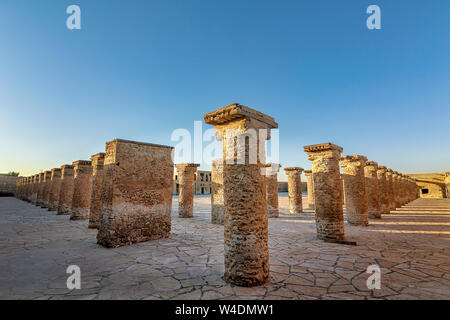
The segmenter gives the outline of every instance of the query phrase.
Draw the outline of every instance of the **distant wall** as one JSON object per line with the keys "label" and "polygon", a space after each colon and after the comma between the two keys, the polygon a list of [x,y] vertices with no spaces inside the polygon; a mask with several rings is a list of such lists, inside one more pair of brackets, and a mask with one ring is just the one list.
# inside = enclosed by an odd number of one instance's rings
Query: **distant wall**
{"label": "distant wall", "polygon": [[446,189],[445,177],[446,173],[432,173],[428,174],[409,174],[407,175],[417,180],[416,182],[420,189],[420,198],[445,198],[450,196],[447,192]]}
{"label": "distant wall", "polygon": [[14,195],[15,194],[16,186],[16,182],[18,178],[19,177],[9,176],[5,174],[0,174],[0,196]]}

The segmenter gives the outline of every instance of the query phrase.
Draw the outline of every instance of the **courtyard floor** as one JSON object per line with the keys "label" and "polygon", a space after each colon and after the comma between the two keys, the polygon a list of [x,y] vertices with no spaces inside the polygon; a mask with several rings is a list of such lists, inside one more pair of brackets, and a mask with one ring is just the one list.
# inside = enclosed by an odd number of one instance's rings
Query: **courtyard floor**
{"label": "courtyard floor", "polygon": [[[419,199],[379,220],[370,220],[370,227],[356,227],[345,224],[346,239],[358,242],[357,246],[327,243],[315,239],[314,211],[309,210],[297,215],[288,214],[288,194],[280,194],[281,218],[269,219],[269,235],[271,282],[264,286],[252,288],[235,287],[223,281],[223,226],[210,224],[210,197],[196,197],[194,219],[177,218],[177,197],[173,199],[172,236],[167,239],[113,249],[106,249],[96,244],[96,230],[87,229],[87,221],[70,221],[68,216],[61,216],[13,198],[0,198],[0,299],[450,299],[450,199]],[[81,269],[82,290],[67,290],[66,283],[68,276],[66,270],[69,265],[78,265]],[[372,263],[381,267],[381,290],[368,290],[366,281],[370,275],[365,271]]]}

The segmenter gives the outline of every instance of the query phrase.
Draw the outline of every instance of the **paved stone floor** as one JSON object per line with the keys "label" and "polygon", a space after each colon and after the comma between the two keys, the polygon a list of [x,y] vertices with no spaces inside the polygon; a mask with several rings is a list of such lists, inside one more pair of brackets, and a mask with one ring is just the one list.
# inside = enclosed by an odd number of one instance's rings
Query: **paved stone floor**
{"label": "paved stone floor", "polygon": [[[277,219],[270,219],[270,241],[271,283],[261,287],[251,288],[236,287],[223,282],[223,227],[210,224],[210,197],[197,197],[195,201],[195,217],[191,219],[178,219],[176,207],[178,198],[174,198],[172,238],[114,249],[106,249],[96,244],[96,231],[87,228],[87,221],[69,221],[68,216],[60,216],[13,198],[0,198],[0,299],[450,299],[450,199],[428,200],[420,199],[378,220],[371,220],[369,227],[344,226],[348,239],[358,242],[356,246],[325,243],[316,239],[313,212],[309,210],[299,215],[289,215],[287,194],[282,194],[279,199],[283,214]],[[81,268],[82,289],[71,291],[66,288],[66,270],[69,265],[77,265]],[[366,284],[369,274],[365,271],[370,264],[378,264],[382,270],[381,290],[368,290]]]}

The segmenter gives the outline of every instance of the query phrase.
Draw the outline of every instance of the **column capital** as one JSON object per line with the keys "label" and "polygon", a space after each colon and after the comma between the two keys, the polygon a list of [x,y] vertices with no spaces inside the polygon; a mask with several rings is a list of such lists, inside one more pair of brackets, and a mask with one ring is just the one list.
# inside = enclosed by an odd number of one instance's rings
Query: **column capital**
{"label": "column capital", "polygon": [[61,168],[61,170],[68,170],[72,169],[73,171],[74,167],[73,165],[69,165],[65,164],[67,165],[62,165]]}
{"label": "column capital", "polygon": [[178,172],[186,171],[190,171],[195,172],[200,165],[201,164],[188,163],[184,163],[182,164],[176,164],[175,167],[176,167]]}
{"label": "column capital", "polygon": [[323,144],[318,144],[306,146],[304,146],[304,151],[309,153],[327,151],[333,151],[335,150],[340,152],[341,153],[343,152],[343,148],[334,144],[330,143],[321,143]]}
{"label": "column capital", "polygon": [[373,167],[377,169],[378,167],[378,163],[374,161],[367,161],[366,164],[367,167]]}
{"label": "column capital", "polygon": [[74,168],[77,167],[84,167],[91,166],[92,164],[92,162],[87,160],[76,160],[78,161],[74,161],[72,164]]}
{"label": "column capital", "polygon": [[270,170],[270,173],[275,174],[273,173],[278,173],[280,169],[282,166],[280,164],[274,163],[269,163],[265,164],[265,166],[266,170]]}
{"label": "column capital", "polygon": [[275,122],[274,118],[260,112],[254,109],[235,103],[230,105],[211,112],[204,115],[204,119],[206,123],[211,125],[218,126],[227,125],[233,122],[245,120],[245,125],[242,127],[249,128],[268,128],[266,129],[278,128],[278,124]]}
{"label": "column capital", "polygon": [[51,177],[53,178],[55,176],[57,177],[61,175],[61,169],[59,168],[53,168],[51,171]]}
{"label": "column capital", "polygon": [[103,162],[106,155],[107,154],[100,152],[102,153],[99,153],[95,154],[90,157],[92,163],[96,163]]}
{"label": "column capital", "polygon": [[343,155],[345,156],[341,156],[340,161],[346,164],[351,163],[357,165],[362,165],[366,163],[367,161],[367,157],[360,155]]}
{"label": "column capital", "polygon": [[289,173],[293,174],[297,173],[301,174],[304,170],[303,168],[297,167],[288,167],[284,169],[286,173],[287,174],[291,174]]}

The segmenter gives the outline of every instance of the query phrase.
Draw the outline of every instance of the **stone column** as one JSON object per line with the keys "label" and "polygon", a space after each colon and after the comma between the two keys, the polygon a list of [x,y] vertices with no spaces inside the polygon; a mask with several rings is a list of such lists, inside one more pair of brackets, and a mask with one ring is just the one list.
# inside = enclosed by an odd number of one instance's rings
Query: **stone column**
{"label": "stone column", "polygon": [[380,200],[381,207],[380,207],[382,215],[383,214],[389,214],[390,212],[390,205],[388,191],[389,193],[386,177],[386,172],[387,168],[384,166],[379,166],[377,170],[377,175],[379,188]]}
{"label": "stone column", "polygon": [[48,208],[49,204],[48,205],[49,200],[51,184],[51,171],[45,171],[44,174],[44,183],[42,197],[42,203],[41,207],[46,208]]}
{"label": "stone column", "polygon": [[90,198],[92,185],[92,165],[91,161],[84,160],[81,160],[73,162],[74,172],[74,185],[72,203],[71,215],[70,220],[84,220],[89,219]]}
{"label": "stone column", "polygon": [[179,190],[179,196],[178,198],[179,202],[178,211],[179,217],[184,218],[193,218],[194,195],[194,191],[195,175],[200,164],[177,164],[176,166],[178,174]]}
{"label": "stone column", "polygon": [[61,169],[59,168],[53,168],[51,172],[51,184],[49,193],[50,193],[49,197],[48,208],[49,211],[57,211],[59,202],[59,198],[61,186]]}
{"label": "stone column", "polygon": [[217,139],[223,140],[224,178],[224,200],[226,211],[224,218],[225,264],[225,278],[228,282],[242,286],[255,286],[264,284],[270,280],[269,269],[268,232],[268,211],[266,198],[265,163],[265,140],[270,139],[270,129],[279,127],[273,118],[255,110],[238,104],[233,104],[205,115],[204,119],[207,124],[214,125]]}
{"label": "stone column", "polygon": [[45,181],[45,175],[44,173],[40,173],[40,181],[39,186],[37,192],[37,198],[36,205],[42,207],[43,205],[43,197],[44,187],[46,182]]}
{"label": "stone column", "polygon": [[386,174],[387,185],[389,202],[390,206],[390,211],[394,210],[396,209],[394,193],[393,177],[393,173],[392,169],[387,169]]}
{"label": "stone column", "polygon": [[284,169],[288,178],[288,190],[289,196],[290,214],[303,213],[302,197],[302,193],[301,176],[303,169],[298,167],[289,167]]}
{"label": "stone column", "polygon": [[367,196],[368,202],[368,214],[369,218],[376,219],[380,219],[382,214],[381,207],[381,203],[380,188],[378,179],[377,174],[378,167],[378,163],[371,161],[367,161],[364,169],[366,189]]}
{"label": "stone column", "polygon": [[266,198],[268,206],[268,214],[269,218],[279,218],[278,183],[277,175],[281,166],[280,164],[266,164],[266,178],[267,198]]}
{"label": "stone column", "polygon": [[224,202],[223,177],[223,163],[222,159],[217,159],[212,162],[211,186],[211,220],[213,224],[223,224],[225,211]]}
{"label": "stone column", "polygon": [[312,170],[305,170],[304,172],[307,179],[307,183],[308,201],[308,207],[309,209],[313,209],[315,208],[314,203],[314,192],[313,181]]}
{"label": "stone column", "polygon": [[324,143],[315,145],[305,146],[304,151],[308,153],[308,158],[312,163],[312,167],[315,207],[315,212],[317,235],[319,239],[335,241],[340,241],[344,240],[344,225],[343,208],[342,185],[341,181],[339,163],[341,155],[343,149],[336,145],[329,143]]}
{"label": "stone column", "polygon": [[103,169],[104,163],[105,153],[99,153],[91,156],[92,168],[92,187],[90,197],[89,220],[89,228],[98,229],[99,222],[100,208],[100,200],[102,188],[103,178]]}
{"label": "stone column", "polygon": [[72,208],[72,202],[74,190],[74,167],[71,165],[62,165],[61,168],[61,182],[59,198],[57,213],[59,215],[70,215]]}
{"label": "stone column", "polygon": [[27,180],[25,200],[30,203],[31,193],[32,177],[27,177]]}
{"label": "stone column", "polygon": [[31,203],[35,205],[36,205],[37,199],[37,193],[39,185],[39,174],[38,176],[37,174],[33,176],[33,183],[31,195]]}
{"label": "stone column", "polygon": [[366,157],[359,155],[354,155],[352,156],[345,156],[341,157],[341,165],[343,172],[345,197],[346,201],[346,214],[348,223],[353,225],[368,226],[368,203],[365,182],[365,177],[364,172],[367,159]]}
{"label": "stone column", "polygon": [[397,208],[401,207],[400,198],[400,194],[399,188],[400,190],[399,183],[399,173],[395,171],[393,171],[392,176],[393,194],[394,198],[395,208]]}
{"label": "stone column", "polygon": [[171,228],[172,190],[173,185],[174,167],[172,157],[173,147],[117,139],[106,143],[106,153],[103,172],[103,183],[100,208],[100,219],[97,237],[98,243],[107,247],[117,247],[141,242],[169,237]]}

